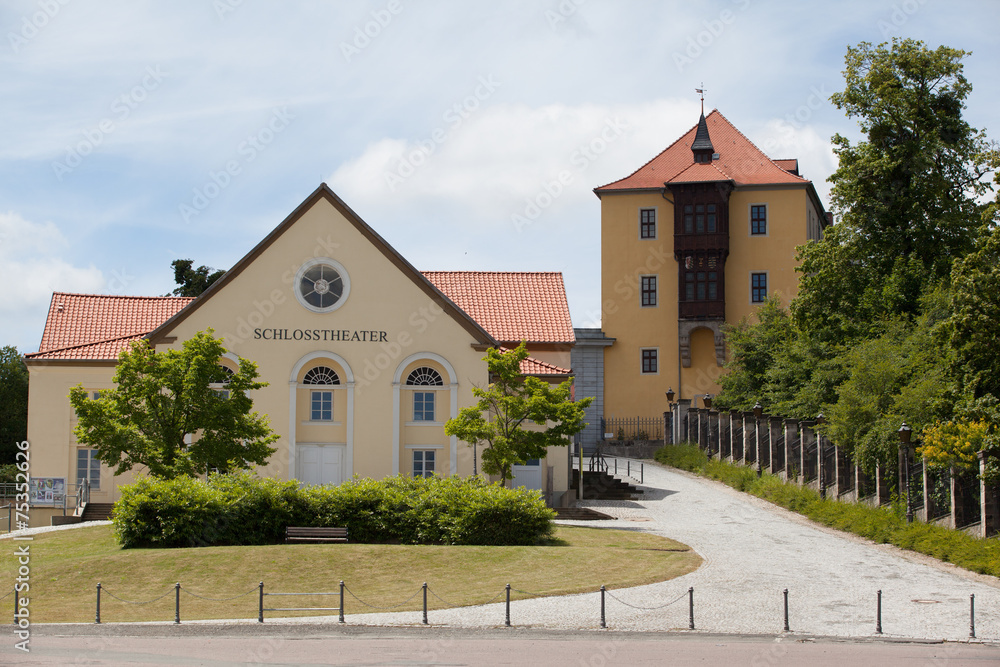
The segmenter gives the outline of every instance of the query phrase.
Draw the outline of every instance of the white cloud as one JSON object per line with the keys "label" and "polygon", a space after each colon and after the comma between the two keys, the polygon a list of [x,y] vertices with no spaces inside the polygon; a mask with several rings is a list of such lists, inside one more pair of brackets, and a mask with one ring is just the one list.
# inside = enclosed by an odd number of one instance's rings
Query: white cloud
{"label": "white cloud", "polygon": [[3,344],[16,344],[23,349],[25,340],[38,339],[52,291],[96,292],[105,289],[105,280],[100,270],[91,265],[86,268],[75,267],[60,256],[69,246],[69,242],[52,222],[38,223],[25,220],[15,212],[0,214],[0,317],[8,323],[16,340],[4,341]]}

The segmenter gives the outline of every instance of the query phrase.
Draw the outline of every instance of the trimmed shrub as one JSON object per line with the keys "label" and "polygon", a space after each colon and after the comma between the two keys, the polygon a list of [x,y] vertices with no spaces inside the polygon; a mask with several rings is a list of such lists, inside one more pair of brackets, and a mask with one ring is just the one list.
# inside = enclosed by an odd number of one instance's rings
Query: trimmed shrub
{"label": "trimmed shrub", "polygon": [[357,477],[338,486],[299,487],[296,482],[260,479],[247,472],[228,475],[212,475],[208,482],[191,478],[168,480],[145,478],[122,488],[122,495],[115,506],[113,517],[116,538],[124,548],[268,544],[283,542],[286,526],[346,526],[351,542],[372,543],[510,545],[532,545],[552,535],[554,512],[546,507],[539,492],[504,488],[477,478],[441,477],[419,478],[400,476],[377,480]]}

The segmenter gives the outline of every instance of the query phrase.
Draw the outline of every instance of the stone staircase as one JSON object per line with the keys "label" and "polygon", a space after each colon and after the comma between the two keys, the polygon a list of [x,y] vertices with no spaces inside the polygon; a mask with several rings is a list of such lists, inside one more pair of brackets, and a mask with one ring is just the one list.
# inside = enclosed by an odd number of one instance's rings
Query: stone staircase
{"label": "stone staircase", "polygon": [[87,503],[82,514],[82,521],[99,521],[110,520],[113,507],[113,503]]}
{"label": "stone staircase", "polygon": [[[628,483],[618,479],[606,472],[590,471],[583,471],[583,499],[620,500],[638,500],[642,495],[643,491]],[[573,470],[572,488],[578,488],[580,471]]]}

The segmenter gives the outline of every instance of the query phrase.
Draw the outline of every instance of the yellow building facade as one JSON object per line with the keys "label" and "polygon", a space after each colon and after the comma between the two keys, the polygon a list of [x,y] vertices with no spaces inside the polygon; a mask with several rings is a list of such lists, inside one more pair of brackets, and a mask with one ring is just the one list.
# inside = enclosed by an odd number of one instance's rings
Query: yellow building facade
{"label": "yellow building facade", "polygon": [[820,236],[829,219],[811,181],[800,176],[795,159],[771,160],[716,110],[712,112],[664,151],[625,178],[594,189],[601,202],[602,330],[614,342],[604,350],[604,416],[609,417],[656,417],[667,409],[665,392],[672,388],[678,400],[717,393],[727,354],[722,326],[752,315],[769,295],[777,296],[785,307],[797,292],[796,247]]}
{"label": "yellow building facade", "polygon": [[[253,392],[254,410],[268,416],[272,429],[281,436],[276,451],[258,474],[312,484],[337,484],[354,476],[380,478],[397,474],[470,475],[479,468],[470,446],[444,434],[444,423],[475,402],[471,388],[489,384],[485,350],[525,340],[539,352],[522,369],[552,382],[570,378],[569,355],[574,339],[560,273],[418,272],[324,184],[221,278],[197,299],[54,294],[39,352],[25,356],[30,373],[28,426],[33,479],[61,481],[69,495],[86,480],[91,484],[91,503],[115,502],[119,486],[130,482],[141,469],[117,476],[74,438],[75,414],[67,398],[71,387],[81,384],[91,393],[111,388],[118,353],[134,340],[146,339],[159,351],[176,348],[200,331],[213,329],[229,351],[219,364],[235,370],[239,356],[255,362],[267,387]],[[567,449],[555,448],[546,459],[515,467],[516,483],[541,490],[552,504],[559,504],[569,485]],[[45,498],[36,499],[32,524],[44,524],[59,510],[47,510]]]}

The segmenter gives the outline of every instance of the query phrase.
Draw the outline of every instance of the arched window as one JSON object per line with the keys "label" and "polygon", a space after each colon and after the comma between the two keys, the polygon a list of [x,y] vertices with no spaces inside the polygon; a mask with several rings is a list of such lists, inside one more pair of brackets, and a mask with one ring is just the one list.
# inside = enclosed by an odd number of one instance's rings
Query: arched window
{"label": "arched window", "polygon": [[228,386],[235,375],[235,371],[227,366],[220,364],[217,366],[220,371],[216,376],[216,381],[209,385],[218,397],[225,399],[229,399],[230,393]]}
{"label": "arched window", "polygon": [[419,367],[412,371],[409,375],[406,382],[407,386],[443,386],[443,380],[440,374],[435,369],[428,367]]}
{"label": "arched window", "polygon": [[338,374],[331,368],[324,366],[318,366],[309,370],[305,375],[303,379],[303,384],[312,385],[340,385],[340,380]]}
{"label": "arched window", "polygon": [[235,371],[227,366],[219,364],[219,368],[224,372],[221,375],[221,379],[217,384],[228,385],[235,375]]}
{"label": "arched window", "polygon": [[[413,391],[413,422],[435,422],[435,393],[431,391]],[[409,374],[406,382],[407,386],[443,386],[443,381],[439,372],[429,367],[418,367]]]}

